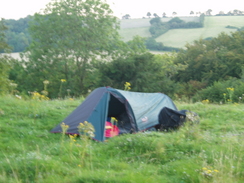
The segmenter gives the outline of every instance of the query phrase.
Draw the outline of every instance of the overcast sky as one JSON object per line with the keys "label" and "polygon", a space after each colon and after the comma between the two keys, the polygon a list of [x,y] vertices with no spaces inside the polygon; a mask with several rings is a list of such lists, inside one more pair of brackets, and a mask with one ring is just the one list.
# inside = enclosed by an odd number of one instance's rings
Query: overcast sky
{"label": "overcast sky", "polygon": [[[166,1],[160,0],[106,0],[110,4],[115,16],[121,17],[126,14],[130,14],[131,18],[140,18],[144,16],[146,17],[147,12],[156,13],[161,17],[164,11],[168,16],[172,15],[172,12],[177,12],[178,15],[189,15],[190,11],[198,12],[197,11],[203,12],[209,9],[213,9],[213,14],[218,13],[223,10],[226,13],[231,10],[237,9],[244,11],[243,0],[182,0],[164,0]],[[0,18],[11,19],[17,19],[26,17],[28,15],[32,15],[36,12],[40,12],[40,9],[44,9],[47,3],[51,2],[51,0],[1,0],[0,5]]]}

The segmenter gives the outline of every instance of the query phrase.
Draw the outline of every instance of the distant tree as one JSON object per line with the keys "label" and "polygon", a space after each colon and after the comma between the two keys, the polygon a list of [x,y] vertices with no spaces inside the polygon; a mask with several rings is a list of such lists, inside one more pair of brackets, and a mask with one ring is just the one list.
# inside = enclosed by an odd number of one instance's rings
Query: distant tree
{"label": "distant tree", "polygon": [[155,12],[153,15],[155,18],[159,17]]}
{"label": "distant tree", "polygon": [[219,14],[220,15],[225,15],[224,11],[220,11]]}
{"label": "distant tree", "polygon": [[130,19],[131,16],[128,14],[127,14],[123,16],[122,19]]}
{"label": "distant tree", "polygon": [[163,18],[166,17],[166,13],[164,12],[162,15]]}
{"label": "distant tree", "polygon": [[173,12],[172,15],[175,16],[177,15],[177,12]]}
{"label": "distant tree", "polygon": [[239,10],[235,9],[234,11],[233,9],[233,14],[236,15],[240,14],[239,13]]}
{"label": "distant tree", "polygon": [[211,15],[212,10],[210,9],[209,8],[206,12],[207,15]]}
{"label": "distant tree", "polygon": [[149,12],[148,11],[147,15],[150,19],[151,16],[151,13]]}
{"label": "distant tree", "polygon": [[233,9],[233,14],[236,15],[242,15],[243,13],[243,11],[235,9],[234,11]]}
{"label": "distant tree", "polygon": [[190,15],[194,15],[194,11],[192,11],[191,10]]}
{"label": "distant tree", "polygon": [[230,11],[226,14],[229,16],[233,15],[234,14]]}

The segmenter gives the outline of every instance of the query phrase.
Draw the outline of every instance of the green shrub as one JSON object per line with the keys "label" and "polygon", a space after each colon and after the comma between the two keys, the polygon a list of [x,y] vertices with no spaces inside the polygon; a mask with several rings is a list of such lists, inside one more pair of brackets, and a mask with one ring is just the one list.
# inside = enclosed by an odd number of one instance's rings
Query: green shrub
{"label": "green shrub", "polygon": [[[193,101],[200,101],[208,99],[210,102],[221,103],[225,103],[229,102],[234,103],[241,103],[243,102],[244,92],[244,84],[242,80],[243,79],[229,79],[231,80],[215,82],[214,83],[213,85],[201,90],[202,91],[197,92],[197,94],[193,97]],[[232,88],[233,90],[233,96],[230,96],[229,89]]]}

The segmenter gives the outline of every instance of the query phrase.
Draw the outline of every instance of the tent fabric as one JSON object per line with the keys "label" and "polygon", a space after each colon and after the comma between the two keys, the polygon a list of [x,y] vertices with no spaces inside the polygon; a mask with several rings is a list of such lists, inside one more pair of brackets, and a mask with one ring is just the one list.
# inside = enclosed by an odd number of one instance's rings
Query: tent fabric
{"label": "tent fabric", "polygon": [[100,87],[91,92],[89,96],[68,116],[59,124],[50,131],[53,133],[61,133],[62,131],[61,124],[63,121],[66,125],[70,125],[67,131],[68,134],[79,134],[77,126],[78,127],[79,123],[86,121],[90,123],[94,126],[95,131],[95,135],[94,139],[101,141],[105,141],[105,128],[106,122],[108,117],[115,117],[118,121],[117,128],[118,126],[120,134],[127,133],[134,133],[140,131],[142,131],[159,124],[158,117],[160,112],[163,107],[167,107],[173,110],[178,110],[173,102],[167,95],[160,93],[145,93],[125,91],[108,87]]}
{"label": "tent fabric", "polygon": [[[105,123],[101,121],[106,121],[107,117],[106,115],[107,113],[107,108],[102,106],[106,106],[108,104],[109,96],[108,94],[107,96],[107,89],[105,88],[100,88],[91,92],[91,94],[84,100],[82,104],[75,109],[71,114],[62,121],[63,122],[67,125],[69,125],[69,127],[67,131],[68,134],[79,134],[78,130],[77,126],[78,127],[79,123],[83,123],[85,121],[89,122],[94,126],[95,132],[95,139],[102,140],[103,142],[104,138],[104,134],[103,131],[105,127]],[[50,131],[54,133],[59,133],[63,131],[59,123],[55,128]],[[96,120],[99,119],[99,121]]]}
{"label": "tent fabric", "polygon": [[158,124],[158,115],[163,106],[167,106],[167,107],[172,109],[177,110],[176,106],[175,105],[172,101],[167,95],[160,93],[148,93],[132,92],[120,90],[118,90],[128,101],[129,105],[130,104],[134,114],[137,126],[139,131],[144,130],[148,128]]}

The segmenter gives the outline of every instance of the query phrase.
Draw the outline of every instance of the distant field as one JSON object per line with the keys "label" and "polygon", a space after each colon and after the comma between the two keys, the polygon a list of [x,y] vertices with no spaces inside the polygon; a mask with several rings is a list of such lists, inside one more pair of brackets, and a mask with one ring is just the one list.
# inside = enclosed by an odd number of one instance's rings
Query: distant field
{"label": "distant field", "polygon": [[[156,39],[158,42],[162,42],[166,46],[170,46],[174,47],[183,48],[186,43],[191,43],[195,40],[202,39],[209,37],[215,37],[222,32],[230,33],[235,31],[235,29],[229,29],[224,27],[229,26],[227,25],[238,27],[244,27],[244,16],[215,16],[207,17],[206,15],[205,19],[204,28],[194,29],[177,29],[171,30]],[[133,19],[129,20],[121,20],[121,28],[120,33],[124,41],[131,40],[135,35],[139,35],[143,37],[149,37],[150,35],[148,30],[149,26],[145,26],[147,21],[148,23],[151,19]],[[198,17],[179,17],[186,21],[196,21]],[[137,24],[136,21],[140,21],[140,24]],[[163,19],[162,20],[167,21],[170,19]],[[140,27],[139,25],[144,25],[144,27]],[[144,24],[141,23],[144,22]]]}
{"label": "distant field", "polygon": [[[121,24],[120,25],[121,29],[119,32],[122,37],[124,41],[128,41],[133,39],[134,36],[138,35],[142,37],[150,37],[151,35],[149,31],[150,24],[150,20],[152,19],[146,18],[144,19],[127,19],[121,20]],[[183,20],[187,22],[192,21],[199,21],[199,17],[179,17]],[[166,22],[172,19],[173,18],[162,18],[160,19],[164,22]]]}
{"label": "distant field", "polygon": [[149,27],[141,27],[137,28],[131,28],[123,29],[120,31],[119,32],[123,40],[127,42],[127,41],[132,40],[134,36],[138,35],[142,37],[150,37],[151,35],[149,31]]}
{"label": "distant field", "polygon": [[[152,18],[148,19],[150,18],[146,18],[142,19],[142,18],[140,19],[122,19],[120,25],[122,30],[123,29],[132,28],[145,27],[149,27],[150,25],[150,21]],[[183,20],[187,22],[192,21],[199,21],[199,17],[179,17]],[[167,22],[172,19],[172,17],[170,18],[161,18],[162,23],[163,22]]]}

